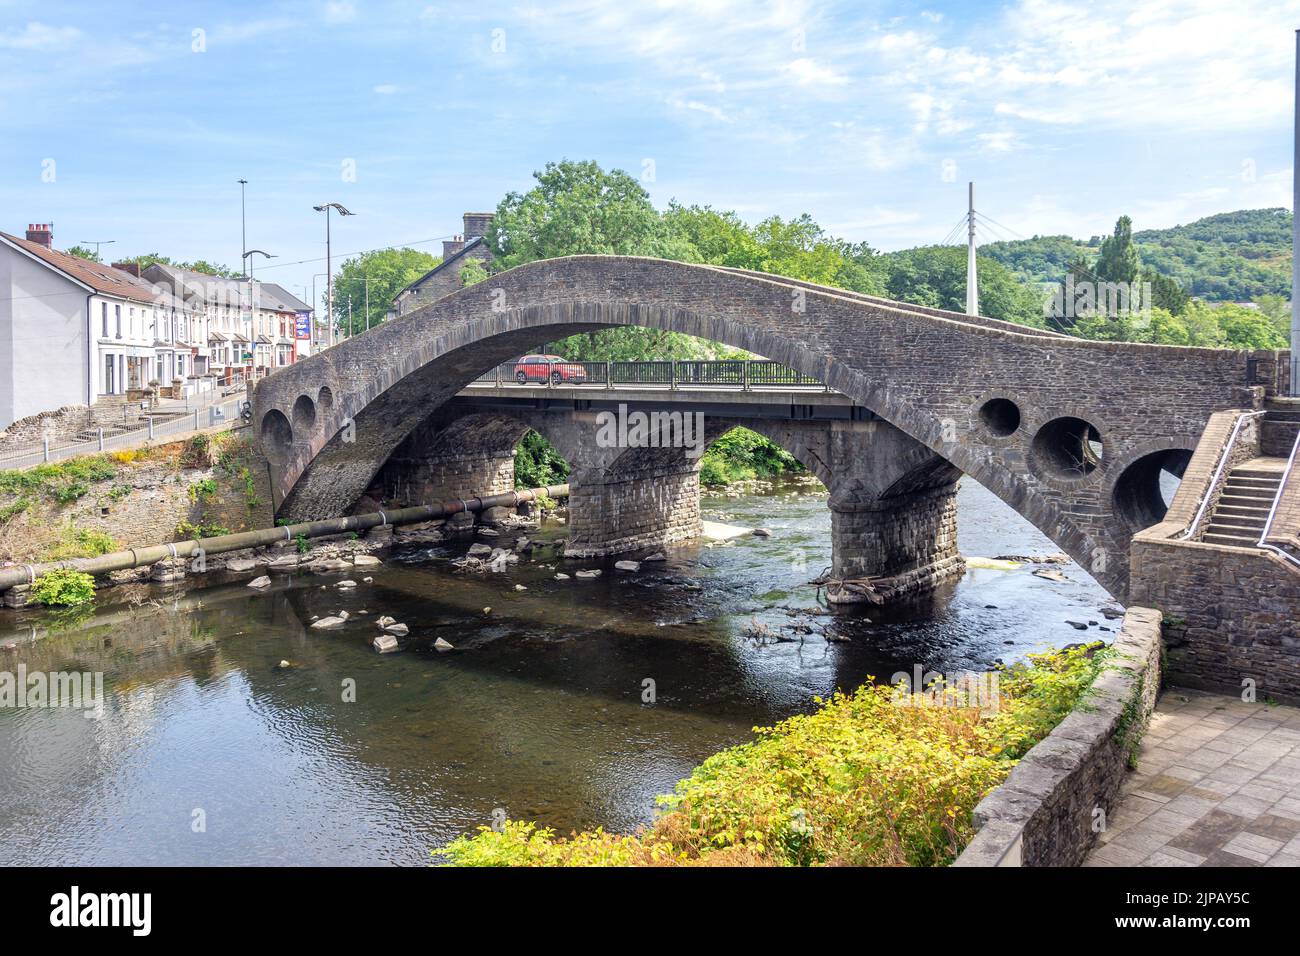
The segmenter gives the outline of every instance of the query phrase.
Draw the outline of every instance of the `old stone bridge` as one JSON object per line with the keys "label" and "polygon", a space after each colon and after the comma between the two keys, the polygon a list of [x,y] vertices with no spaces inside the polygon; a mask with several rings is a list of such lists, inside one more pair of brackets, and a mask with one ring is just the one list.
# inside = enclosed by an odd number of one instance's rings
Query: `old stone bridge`
{"label": "old stone bridge", "polygon": [[[741,423],[771,437],[806,464],[830,489],[836,573],[885,579],[897,593],[925,588],[959,571],[954,497],[957,478],[965,473],[1002,498],[1122,599],[1128,594],[1130,542],[1134,533],[1164,518],[1160,473],[1181,474],[1213,412],[1255,405],[1285,371],[1276,352],[1250,352],[1087,341],[983,318],[918,307],[757,273],[642,258],[583,256],[536,262],[510,270],[278,372],[258,385],[253,399],[255,427],[272,466],[278,515],[295,520],[342,515],[373,495],[413,502],[471,496],[510,488],[512,448],[528,427],[538,428],[573,465],[570,550],[588,555],[655,547],[698,532],[698,460],[681,447],[601,447],[591,398],[573,398],[566,406],[510,405],[457,394],[492,367],[564,336],[624,324],[686,333],[748,350],[827,384],[832,394],[754,393],[712,407],[706,418],[708,440]],[[644,398],[662,408],[683,398]]]}

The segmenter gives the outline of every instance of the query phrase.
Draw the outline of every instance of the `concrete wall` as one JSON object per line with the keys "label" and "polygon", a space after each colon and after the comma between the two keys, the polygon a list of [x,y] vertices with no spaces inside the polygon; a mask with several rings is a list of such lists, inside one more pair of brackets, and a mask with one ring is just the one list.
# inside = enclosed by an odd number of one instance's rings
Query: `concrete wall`
{"label": "concrete wall", "polygon": [[87,403],[87,330],[85,326],[86,291],[48,267],[6,246],[0,246],[0,428],[33,414],[70,405]]}
{"label": "concrete wall", "polygon": [[1108,664],[1075,710],[1021,759],[1003,784],[978,803],[973,814],[978,833],[954,863],[958,866],[1076,866],[1082,861],[1117,802],[1123,778],[1155,706],[1161,681],[1161,632],[1159,611],[1135,606],[1129,609],[1113,646],[1118,656],[1113,666]]}

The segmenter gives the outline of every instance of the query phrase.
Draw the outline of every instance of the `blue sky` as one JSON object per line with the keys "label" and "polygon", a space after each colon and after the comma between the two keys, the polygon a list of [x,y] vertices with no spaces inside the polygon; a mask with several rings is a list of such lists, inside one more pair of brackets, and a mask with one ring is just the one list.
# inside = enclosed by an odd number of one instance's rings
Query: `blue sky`
{"label": "blue sky", "polygon": [[735,0],[509,3],[482,5],[411,2],[38,3],[0,1],[0,229],[20,233],[28,221],[54,221],[56,246],[114,238],[105,255],[157,252],[236,265],[240,251],[238,178],[248,179],[248,243],[280,256],[257,273],[300,292],[324,266],[324,237],[316,203],[339,200],[359,214],[334,228],[336,254],[434,239],[459,231],[462,211],[493,208],[506,191],[528,189],[532,172],[553,159],[590,159],[637,174],[660,207],[671,199],[735,210],[748,220],[809,212],[831,233],[889,249],[942,240],[964,211],[966,180],[977,181],[977,206],[1012,235],[1100,233],[1126,212],[1138,228],[1169,226],[1218,211],[1290,204],[1294,28],[1300,25],[1300,0],[1101,2],[824,3]]}

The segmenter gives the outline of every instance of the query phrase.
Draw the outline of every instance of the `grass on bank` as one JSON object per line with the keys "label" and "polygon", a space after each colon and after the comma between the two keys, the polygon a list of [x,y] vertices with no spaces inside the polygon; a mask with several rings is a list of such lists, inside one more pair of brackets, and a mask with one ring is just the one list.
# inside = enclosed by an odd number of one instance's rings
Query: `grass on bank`
{"label": "grass on bank", "polygon": [[808,715],[795,716],[769,728],[755,728],[756,740],[715,753],[659,801],[663,811],[652,824],[633,834],[618,835],[598,829],[562,837],[531,822],[507,821],[499,832],[485,826],[433,853],[458,866],[865,865],[933,866],[950,864],[974,835],[970,814],[981,798],[1004,781],[1018,760],[1076,706],[1110,652],[1078,648],[1038,655],[998,673],[1000,700],[997,711],[984,713],[972,706],[900,706],[893,686],[867,684],[850,694],[837,693]]}

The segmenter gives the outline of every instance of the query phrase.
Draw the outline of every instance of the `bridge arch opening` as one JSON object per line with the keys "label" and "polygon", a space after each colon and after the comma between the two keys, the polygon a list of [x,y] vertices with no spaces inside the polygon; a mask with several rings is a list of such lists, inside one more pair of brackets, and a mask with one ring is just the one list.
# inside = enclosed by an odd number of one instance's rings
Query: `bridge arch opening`
{"label": "bridge arch opening", "polygon": [[1169,510],[1183,475],[1193,453],[1191,449],[1174,448],[1152,452],[1141,457],[1126,467],[1116,482],[1113,492],[1113,500],[1115,511],[1134,534],[1162,521]]}

